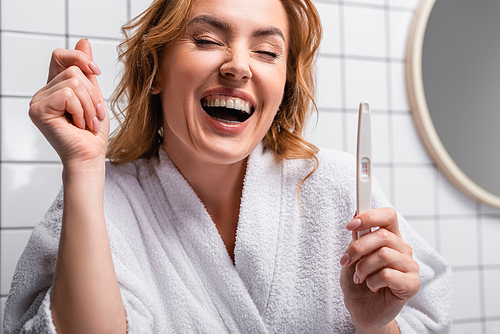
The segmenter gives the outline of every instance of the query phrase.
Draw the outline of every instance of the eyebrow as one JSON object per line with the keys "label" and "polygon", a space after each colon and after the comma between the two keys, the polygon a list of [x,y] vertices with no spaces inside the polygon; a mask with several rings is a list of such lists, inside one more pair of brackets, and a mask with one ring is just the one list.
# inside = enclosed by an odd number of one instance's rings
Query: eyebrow
{"label": "eyebrow", "polygon": [[[212,16],[208,15],[201,15],[192,19],[187,25],[188,27],[192,24],[200,22],[202,23],[206,23],[215,27],[216,28],[221,30],[227,33],[232,30],[230,25]],[[285,36],[283,32],[279,28],[270,26],[272,27],[259,29],[253,33],[253,37],[275,36],[279,36],[285,43],[286,41]]]}

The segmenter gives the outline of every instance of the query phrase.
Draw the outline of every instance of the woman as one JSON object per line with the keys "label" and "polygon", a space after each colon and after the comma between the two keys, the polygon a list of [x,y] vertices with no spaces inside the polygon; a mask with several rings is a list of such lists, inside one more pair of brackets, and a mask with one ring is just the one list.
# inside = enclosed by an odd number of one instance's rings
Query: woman
{"label": "woman", "polygon": [[[127,38],[122,45],[123,77],[115,96],[115,105],[124,109],[121,130],[111,138],[107,155],[113,163],[105,163],[109,121],[95,76],[100,73],[87,40],[80,40],[74,51],[56,50],[53,55],[47,85],[32,98],[30,116],[58,153],[63,164],[63,190],[42,223],[36,229],[19,264],[6,308],[5,332],[76,332],[212,333],[348,333],[381,333],[445,331],[449,321],[449,267],[395,213],[377,188],[373,195],[375,209],[354,218],[354,179],[352,159],[342,153],[319,152],[300,137],[313,96],[312,68],[321,34],[319,18],[310,0],[157,0],[141,17],[124,29]],[[380,228],[351,243],[351,233],[374,227]]]}

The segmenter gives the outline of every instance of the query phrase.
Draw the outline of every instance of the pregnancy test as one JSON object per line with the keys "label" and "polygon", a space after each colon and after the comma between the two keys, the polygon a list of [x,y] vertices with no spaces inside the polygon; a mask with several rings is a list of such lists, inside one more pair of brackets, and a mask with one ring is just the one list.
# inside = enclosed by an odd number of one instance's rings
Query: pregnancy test
{"label": "pregnancy test", "polygon": [[[365,101],[360,103],[359,107],[357,140],[356,167],[356,189],[357,211],[358,215],[371,209],[372,179],[372,156],[371,133],[371,115],[370,106],[368,102]],[[357,232],[357,237],[359,238],[370,231],[370,229]]]}

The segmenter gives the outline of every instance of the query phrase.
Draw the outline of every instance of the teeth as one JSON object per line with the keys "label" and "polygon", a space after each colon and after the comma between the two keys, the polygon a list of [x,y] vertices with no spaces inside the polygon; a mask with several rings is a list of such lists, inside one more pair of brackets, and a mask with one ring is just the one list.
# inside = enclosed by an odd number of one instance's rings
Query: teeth
{"label": "teeth", "polygon": [[251,104],[237,98],[219,99],[218,97],[217,99],[213,99],[209,100],[203,99],[202,104],[202,106],[213,107],[226,107],[226,108],[239,110],[248,114],[250,114],[252,109]]}

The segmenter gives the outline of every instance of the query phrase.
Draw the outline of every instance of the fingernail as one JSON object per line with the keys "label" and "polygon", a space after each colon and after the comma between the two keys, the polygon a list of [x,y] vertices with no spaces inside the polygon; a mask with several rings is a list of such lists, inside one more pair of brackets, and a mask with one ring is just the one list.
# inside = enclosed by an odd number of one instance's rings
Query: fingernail
{"label": "fingernail", "polygon": [[93,128],[95,132],[99,132],[100,130],[100,124],[98,119],[96,118],[98,117],[94,117],[93,122]]}
{"label": "fingernail", "polygon": [[350,261],[350,257],[349,253],[345,252],[341,259],[340,260],[340,264],[343,266],[347,265]]}
{"label": "fingernail", "polygon": [[92,61],[90,61],[88,65],[89,67],[96,76],[97,74],[97,76],[101,74],[101,71],[99,67]]}
{"label": "fingernail", "polygon": [[101,120],[105,118],[105,110],[103,106],[99,103],[96,108],[97,116]]}
{"label": "fingernail", "polygon": [[350,231],[352,231],[359,227],[361,224],[361,220],[359,219],[353,219],[353,220],[349,222],[346,226],[346,228]]}
{"label": "fingernail", "polygon": [[360,280],[358,276],[357,277],[357,273],[354,273],[354,275],[353,280],[355,284],[359,284],[360,282]]}

